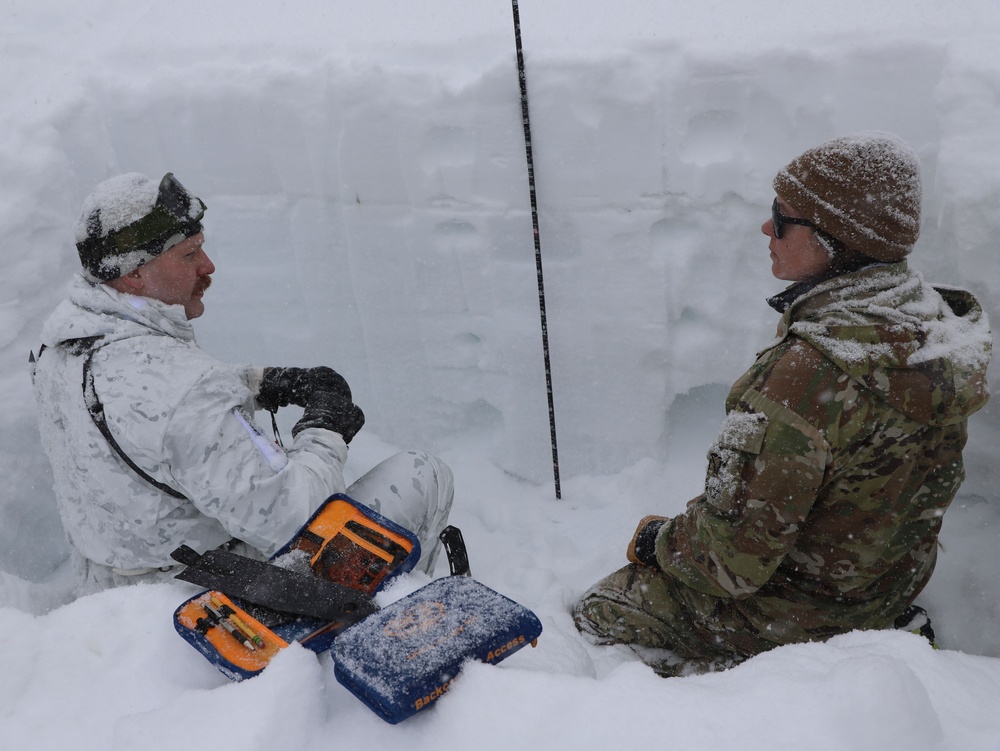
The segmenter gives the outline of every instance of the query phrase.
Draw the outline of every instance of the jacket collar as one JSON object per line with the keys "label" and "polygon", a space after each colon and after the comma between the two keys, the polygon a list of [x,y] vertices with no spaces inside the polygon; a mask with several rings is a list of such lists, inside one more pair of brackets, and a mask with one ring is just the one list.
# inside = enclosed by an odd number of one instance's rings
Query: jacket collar
{"label": "jacket collar", "polygon": [[195,342],[194,330],[181,305],[169,305],[151,298],[120,293],[106,284],[90,281],[80,273],[71,280],[68,298],[56,309],[43,328],[42,337],[44,342],[51,344],[70,339],[94,336],[103,336],[110,340],[127,338],[132,336],[154,334],[166,335],[184,341]]}
{"label": "jacket collar", "polygon": [[827,281],[847,274],[874,268],[891,265],[883,262],[875,262],[858,269],[854,269],[839,271],[831,271],[810,280],[794,283],[777,295],[767,298],[768,305],[783,315],[796,301],[805,296],[815,288]]}

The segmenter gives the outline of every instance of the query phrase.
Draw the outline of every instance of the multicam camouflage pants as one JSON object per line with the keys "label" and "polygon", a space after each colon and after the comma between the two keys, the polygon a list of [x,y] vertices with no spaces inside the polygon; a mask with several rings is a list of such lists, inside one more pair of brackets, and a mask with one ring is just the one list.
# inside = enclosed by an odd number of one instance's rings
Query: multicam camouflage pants
{"label": "multicam camouflage pants", "polygon": [[725,600],[700,593],[682,585],[653,566],[632,564],[615,572],[590,588],[573,610],[574,619],[579,630],[599,644],[626,644],[660,675],[671,677],[725,669],[776,645],[754,635],[743,617]]}

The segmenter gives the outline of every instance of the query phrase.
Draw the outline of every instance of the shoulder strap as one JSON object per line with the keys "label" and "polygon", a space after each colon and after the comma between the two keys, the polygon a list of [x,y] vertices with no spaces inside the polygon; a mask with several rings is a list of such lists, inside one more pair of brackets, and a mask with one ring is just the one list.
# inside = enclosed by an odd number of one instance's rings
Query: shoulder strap
{"label": "shoulder strap", "polygon": [[83,381],[82,385],[85,404],[96,426],[112,448],[127,465],[142,479],[165,494],[178,499],[186,499],[185,495],[165,484],[154,479],[133,462],[116,441],[108,427],[103,405],[95,391],[91,366],[91,361],[94,354],[104,343],[98,344],[103,337],[97,336],[66,341],[61,344],[71,347],[70,351],[76,354],[87,353],[83,365]]}

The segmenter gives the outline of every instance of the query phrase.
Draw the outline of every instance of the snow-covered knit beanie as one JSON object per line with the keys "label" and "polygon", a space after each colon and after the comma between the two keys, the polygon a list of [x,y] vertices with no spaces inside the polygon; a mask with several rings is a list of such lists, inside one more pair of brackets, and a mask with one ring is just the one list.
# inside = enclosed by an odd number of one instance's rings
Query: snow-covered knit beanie
{"label": "snow-covered knit beanie", "polygon": [[85,274],[95,281],[109,281],[125,275],[182,241],[202,231],[201,220],[207,207],[200,199],[189,194],[170,172],[157,184],[140,173],[129,173],[111,178],[99,184],[86,199],[75,228],[75,241]]}
{"label": "snow-covered knit beanie", "polygon": [[773,182],[775,192],[805,218],[852,250],[874,259],[887,262],[900,261],[911,252],[920,230],[921,184],[918,158],[911,148],[897,136],[882,132],[863,132],[831,140],[805,152],[779,171]]}

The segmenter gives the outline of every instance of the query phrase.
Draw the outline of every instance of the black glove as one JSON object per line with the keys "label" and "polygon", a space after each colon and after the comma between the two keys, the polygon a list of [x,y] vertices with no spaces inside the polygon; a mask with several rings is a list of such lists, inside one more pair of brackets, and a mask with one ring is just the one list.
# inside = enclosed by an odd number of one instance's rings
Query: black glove
{"label": "black glove", "polygon": [[656,541],[661,528],[670,520],[666,517],[658,516],[647,516],[640,521],[627,550],[627,558],[630,562],[653,566],[658,566],[656,551]]}
{"label": "black glove", "polygon": [[332,391],[315,391],[311,395],[301,418],[292,429],[293,437],[303,430],[309,428],[320,428],[339,433],[348,445],[364,424],[365,419],[362,410],[351,402],[350,398]]}
{"label": "black glove", "polygon": [[325,391],[338,394],[351,401],[351,391],[345,379],[329,367],[295,368],[268,367],[264,369],[263,377],[255,400],[260,408],[273,412],[290,404],[305,407],[314,391]]}

